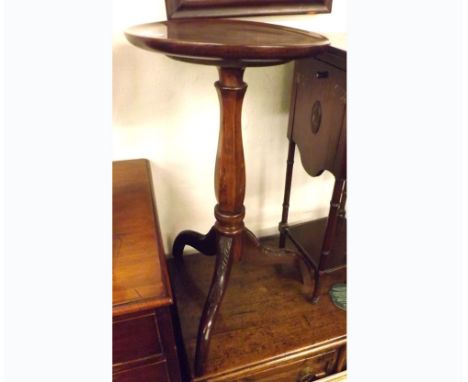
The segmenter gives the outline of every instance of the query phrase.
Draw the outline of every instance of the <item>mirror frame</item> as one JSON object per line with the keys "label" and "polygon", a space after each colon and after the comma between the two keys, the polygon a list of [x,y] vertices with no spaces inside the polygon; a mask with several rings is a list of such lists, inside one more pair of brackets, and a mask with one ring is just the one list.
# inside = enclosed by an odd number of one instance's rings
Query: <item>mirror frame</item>
{"label": "mirror frame", "polygon": [[192,18],[213,17],[228,17],[249,16],[272,15],[303,14],[310,13],[330,13],[332,6],[332,0],[165,0],[168,19]]}

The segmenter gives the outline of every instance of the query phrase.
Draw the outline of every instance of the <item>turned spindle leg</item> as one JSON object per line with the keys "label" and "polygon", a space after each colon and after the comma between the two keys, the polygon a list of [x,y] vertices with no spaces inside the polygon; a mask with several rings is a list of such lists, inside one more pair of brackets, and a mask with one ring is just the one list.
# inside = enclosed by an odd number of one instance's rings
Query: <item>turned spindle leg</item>
{"label": "turned spindle leg", "polygon": [[335,182],[332,196],[325,234],[322,245],[319,263],[318,267],[315,272],[315,282],[312,300],[313,303],[317,303],[319,298],[320,280],[321,271],[328,258],[332,249],[332,245],[336,230],[339,210],[342,203],[343,191],[346,184],[345,180],[341,179],[337,179]]}
{"label": "turned spindle leg", "polygon": [[290,138],[289,143],[286,174],[285,187],[282,214],[282,218],[279,224],[280,237],[279,240],[279,248],[284,248],[286,241],[286,234],[285,230],[287,225],[288,219],[289,207],[291,186],[294,161],[295,146],[295,142]]}

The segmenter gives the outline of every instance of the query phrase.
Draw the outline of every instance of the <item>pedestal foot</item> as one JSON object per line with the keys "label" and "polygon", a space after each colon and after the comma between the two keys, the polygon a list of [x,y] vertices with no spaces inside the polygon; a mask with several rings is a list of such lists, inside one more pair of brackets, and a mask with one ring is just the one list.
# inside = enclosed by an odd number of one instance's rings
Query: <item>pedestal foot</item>
{"label": "pedestal foot", "polygon": [[184,245],[188,244],[200,250],[205,250],[204,254],[216,254],[216,260],[214,272],[211,284],[200,321],[195,354],[195,376],[201,376],[206,369],[212,330],[228,284],[232,263],[238,259],[261,266],[281,264],[295,265],[299,264],[304,287],[304,293],[310,296],[313,290],[312,273],[313,269],[311,264],[297,252],[286,249],[279,249],[262,245],[251,231],[245,228],[233,235],[228,235],[219,231],[215,227],[206,235],[202,235],[192,231],[185,231],[180,234],[174,244],[174,256],[181,256]]}

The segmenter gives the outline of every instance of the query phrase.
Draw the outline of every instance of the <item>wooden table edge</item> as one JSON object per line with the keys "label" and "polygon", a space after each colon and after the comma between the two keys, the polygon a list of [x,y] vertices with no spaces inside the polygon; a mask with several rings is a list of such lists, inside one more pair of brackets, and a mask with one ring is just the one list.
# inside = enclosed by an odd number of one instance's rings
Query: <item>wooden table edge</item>
{"label": "wooden table edge", "polygon": [[125,302],[118,304],[113,305],[112,310],[112,314],[113,318],[134,313],[153,310],[163,307],[172,305],[173,301],[172,297],[168,296],[164,298],[157,297],[144,299],[138,299],[134,301]]}
{"label": "wooden table edge", "polygon": [[116,303],[113,302],[112,311],[113,318],[120,316],[139,312],[143,310],[152,310],[163,307],[172,305],[174,303],[173,294],[167,267],[167,258],[164,252],[164,247],[162,241],[159,221],[157,211],[157,207],[155,199],[154,187],[150,161],[145,158],[135,158],[137,159],[117,160],[112,162],[137,162],[144,161],[149,183],[151,195],[152,214],[155,238],[156,238],[158,247],[161,249],[158,254],[161,267],[162,280],[167,294],[161,298],[160,296],[148,297],[144,299],[138,298],[134,300],[123,301]]}

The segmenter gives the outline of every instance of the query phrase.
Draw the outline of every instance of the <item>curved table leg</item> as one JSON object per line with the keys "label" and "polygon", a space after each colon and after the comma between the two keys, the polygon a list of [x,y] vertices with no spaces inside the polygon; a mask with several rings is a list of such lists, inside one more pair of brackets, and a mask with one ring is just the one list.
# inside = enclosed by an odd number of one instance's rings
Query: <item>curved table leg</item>
{"label": "curved table leg", "polygon": [[205,235],[201,234],[197,232],[189,230],[185,230],[178,234],[173,244],[172,253],[175,260],[179,262],[183,260],[183,251],[185,246],[188,245],[192,247],[202,253],[208,256],[214,256],[216,253],[216,234],[213,228]]}
{"label": "curved table leg", "polygon": [[312,276],[313,270],[313,266],[308,258],[302,255],[298,252],[282,248],[277,248],[261,245],[255,235],[250,230],[246,229],[244,231],[244,242],[243,253],[242,255],[245,260],[254,263],[259,263],[263,265],[267,264],[271,265],[280,264],[299,264],[304,288],[304,293],[310,295],[313,289]]}
{"label": "curved table leg", "polygon": [[211,334],[215,319],[224,295],[227,286],[232,264],[233,257],[233,242],[236,238],[225,236],[220,236],[217,245],[217,249],[215,269],[209,292],[202,315],[199,326],[195,357],[195,371],[196,375],[201,375],[205,369],[208,353]]}

